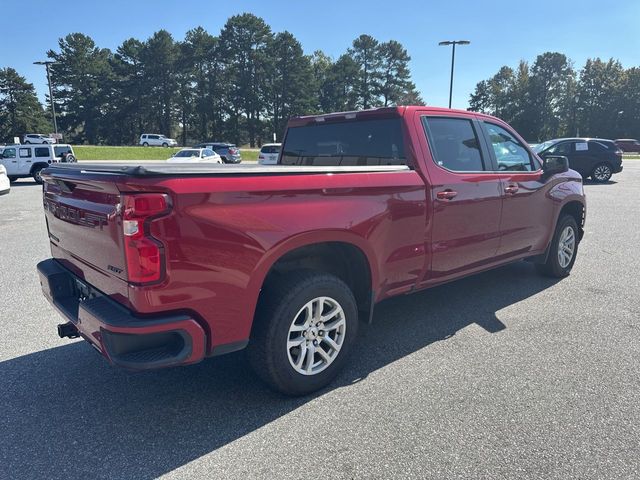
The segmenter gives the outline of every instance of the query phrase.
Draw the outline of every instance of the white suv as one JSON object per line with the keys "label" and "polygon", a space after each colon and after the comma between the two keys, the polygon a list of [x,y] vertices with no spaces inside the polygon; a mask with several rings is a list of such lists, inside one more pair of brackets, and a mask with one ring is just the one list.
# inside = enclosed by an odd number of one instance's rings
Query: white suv
{"label": "white suv", "polygon": [[56,143],[56,139],[45,135],[39,134],[24,134],[24,144],[52,144]]}
{"label": "white suv", "polygon": [[142,134],[140,137],[139,145],[145,146],[163,146],[161,147],[178,146],[177,141],[174,139],[168,138],[163,135],[159,134]]}

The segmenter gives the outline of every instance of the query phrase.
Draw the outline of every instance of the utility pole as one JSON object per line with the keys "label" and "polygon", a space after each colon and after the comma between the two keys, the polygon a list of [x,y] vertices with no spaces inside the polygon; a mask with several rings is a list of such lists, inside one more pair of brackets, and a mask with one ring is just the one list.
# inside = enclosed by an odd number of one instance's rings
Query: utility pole
{"label": "utility pole", "polygon": [[46,69],[50,99],[54,129],[56,136],[58,135],[57,120],[56,118],[55,105],[52,87],[51,80],[50,69],[50,65],[57,63],[53,61],[37,61],[33,64],[40,65],[45,65]]}
{"label": "utility pole", "polygon": [[472,42],[465,40],[455,40],[453,41],[443,41],[439,42],[438,46],[445,46],[452,45],[452,49],[451,72],[450,80],[449,99],[449,109],[452,105],[452,97],[453,83],[454,73],[455,55],[456,45],[468,45]]}

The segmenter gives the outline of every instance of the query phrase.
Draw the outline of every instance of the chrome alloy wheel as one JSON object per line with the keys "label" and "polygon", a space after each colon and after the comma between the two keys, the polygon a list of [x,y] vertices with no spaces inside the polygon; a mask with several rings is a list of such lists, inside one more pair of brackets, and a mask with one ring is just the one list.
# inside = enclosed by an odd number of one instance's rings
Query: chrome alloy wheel
{"label": "chrome alloy wheel", "polygon": [[296,372],[305,375],[315,375],[326,369],[338,356],[345,339],[346,327],[345,313],[337,301],[329,297],[318,297],[311,300],[302,307],[296,315],[290,326],[287,342],[287,350],[289,362]]}
{"label": "chrome alloy wheel", "polygon": [[607,181],[611,178],[612,174],[611,170],[609,166],[604,164],[602,165],[597,166],[593,173],[594,178],[599,181],[602,182]]}
{"label": "chrome alloy wheel", "polygon": [[558,252],[558,261],[561,268],[566,268],[571,262],[575,253],[576,237],[573,227],[567,225],[562,232],[559,239]]}

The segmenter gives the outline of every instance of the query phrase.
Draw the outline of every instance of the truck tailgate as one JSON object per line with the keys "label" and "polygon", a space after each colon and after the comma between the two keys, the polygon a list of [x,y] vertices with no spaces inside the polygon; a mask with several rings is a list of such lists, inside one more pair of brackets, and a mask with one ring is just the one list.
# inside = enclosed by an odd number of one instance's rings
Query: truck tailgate
{"label": "truck tailgate", "polygon": [[83,178],[76,175],[44,175],[43,201],[49,238],[51,243],[52,256],[76,274],[98,289],[109,295],[121,294],[126,302],[127,292],[125,258],[123,245],[122,222],[120,210],[120,193],[115,183],[108,181]]}

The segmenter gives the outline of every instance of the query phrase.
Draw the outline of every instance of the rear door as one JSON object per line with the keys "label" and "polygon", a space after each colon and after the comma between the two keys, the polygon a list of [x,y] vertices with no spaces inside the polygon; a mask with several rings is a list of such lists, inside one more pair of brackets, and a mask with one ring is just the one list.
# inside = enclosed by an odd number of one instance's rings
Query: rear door
{"label": "rear door", "polygon": [[500,246],[496,255],[503,257],[515,256],[531,251],[543,249],[546,245],[554,211],[546,195],[547,190],[540,163],[515,133],[505,125],[500,125],[491,121],[480,121],[496,171],[501,183],[502,211],[500,222]]}
{"label": "rear door", "polygon": [[423,145],[429,178],[428,195],[432,199],[431,252],[431,271],[427,280],[446,280],[460,275],[466,271],[476,269],[492,262],[499,246],[499,234],[502,197],[500,179],[492,172],[491,159],[485,146],[482,142],[478,123],[472,115],[432,115],[428,114],[420,115],[418,128],[423,132],[418,138]]}
{"label": "rear door", "polygon": [[18,147],[18,169],[21,174],[27,174],[31,171],[31,167],[34,161],[33,156],[33,147],[29,146],[25,147]]}

